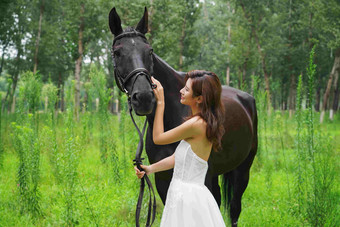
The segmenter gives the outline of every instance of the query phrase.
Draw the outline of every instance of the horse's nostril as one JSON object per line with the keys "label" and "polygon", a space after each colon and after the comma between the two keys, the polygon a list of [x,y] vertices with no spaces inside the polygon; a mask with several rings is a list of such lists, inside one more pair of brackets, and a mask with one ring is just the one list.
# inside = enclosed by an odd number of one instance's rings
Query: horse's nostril
{"label": "horse's nostril", "polygon": [[132,95],[132,101],[133,101],[137,102],[141,104],[145,103],[149,103],[151,102],[153,97],[153,93],[149,92],[137,92]]}
{"label": "horse's nostril", "polygon": [[132,100],[134,101],[138,101],[137,98],[138,93],[133,93],[132,96]]}

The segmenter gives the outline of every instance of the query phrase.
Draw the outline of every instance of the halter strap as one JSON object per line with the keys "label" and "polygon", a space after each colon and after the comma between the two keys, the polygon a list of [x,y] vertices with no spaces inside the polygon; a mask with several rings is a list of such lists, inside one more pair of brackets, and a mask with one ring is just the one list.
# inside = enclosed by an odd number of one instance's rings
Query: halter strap
{"label": "halter strap", "polygon": [[[133,117],[132,110],[131,98],[126,88],[125,89],[125,85],[134,75],[135,77],[132,84],[133,87],[139,76],[146,76],[153,89],[155,86],[151,80],[151,73],[147,69],[143,68],[137,68],[131,71],[125,78],[121,77],[120,73],[117,67],[113,53],[111,51],[114,68],[115,79],[119,89],[125,93],[128,97],[129,112],[133,123],[138,133],[140,139],[137,147],[135,159],[133,160],[138,169],[142,170],[141,166],[143,158],[141,156],[143,150],[144,144],[143,140],[147,123],[147,119],[145,121],[142,132],[141,132],[136,123]],[[136,222],[136,227],[140,227],[139,221],[140,217],[140,214],[144,192],[145,186],[145,180],[149,189],[149,196],[148,213],[147,218],[146,227],[150,227],[154,223],[156,212],[156,199],[154,190],[151,182],[146,173],[141,180],[140,186],[140,190],[138,200],[136,207],[136,216],[135,214]],[[133,31],[131,32],[127,32],[119,35],[114,38],[113,45],[114,45],[116,41],[124,37],[140,36],[147,41],[145,35],[137,31]],[[151,71],[153,67],[153,63],[151,64]],[[110,50],[113,51],[113,49]]]}
{"label": "halter strap", "polygon": [[147,40],[144,34],[137,31],[133,31],[129,32],[123,33],[119,35],[114,38],[113,44],[118,40],[124,37],[140,36],[141,37],[147,41]]}
{"label": "halter strap", "polygon": [[[150,73],[147,69],[143,68],[139,68],[135,69],[128,74],[124,79],[118,70],[117,66],[113,52],[113,50],[111,47],[111,53],[114,69],[114,73],[115,79],[119,89],[123,92],[128,96],[129,96],[129,94],[125,86],[125,84],[129,81],[132,76],[137,75],[135,81],[139,75],[145,75],[150,83],[152,88],[156,87],[155,86],[152,82],[151,80],[151,76],[152,72]],[[120,39],[124,37],[128,37],[139,36],[146,40],[147,42],[145,35],[137,31],[133,31],[129,32],[123,33],[115,37],[112,46],[114,46],[115,42]],[[152,63],[151,68],[153,68],[153,61]],[[139,74],[136,73],[141,73]]]}
{"label": "halter strap", "polygon": [[[145,186],[145,180],[147,184],[149,189],[149,195],[148,214],[147,218],[146,227],[151,227],[154,222],[155,218],[156,210],[156,198],[154,190],[151,182],[146,173],[141,180],[139,195],[138,200],[136,207],[136,212],[135,217],[136,227],[140,227],[139,221],[140,217],[140,213],[141,209]],[[139,166],[141,165],[144,158],[140,158],[143,150],[144,145],[143,140],[146,128],[147,123],[147,119],[145,121],[142,132],[141,132],[136,123],[133,117],[132,112],[131,99],[129,96],[128,100],[129,110],[130,116],[135,127],[139,135],[140,140],[138,144],[134,161],[134,166],[135,164],[140,171],[144,170]]]}

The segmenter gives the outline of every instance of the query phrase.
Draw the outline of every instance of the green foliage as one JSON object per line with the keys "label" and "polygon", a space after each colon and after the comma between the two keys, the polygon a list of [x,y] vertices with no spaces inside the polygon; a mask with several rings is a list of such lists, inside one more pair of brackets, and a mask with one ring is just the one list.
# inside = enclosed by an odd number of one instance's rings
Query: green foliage
{"label": "green foliage", "polygon": [[298,200],[298,211],[301,215],[301,207],[303,206],[302,202],[303,198],[302,194],[304,189],[303,186],[303,166],[304,154],[302,138],[302,125],[303,121],[302,104],[302,86],[303,88],[302,79],[302,75],[300,75],[298,81],[297,91],[296,110],[296,119],[297,125],[296,127],[297,133],[295,145],[297,154],[297,173],[296,188]]}
{"label": "green foliage", "polygon": [[93,134],[93,130],[94,124],[93,126],[94,116],[90,112],[86,112],[81,119],[83,131],[82,129],[82,138],[81,140],[83,144],[87,144],[88,143],[92,140]]}
{"label": "green foliage", "polygon": [[90,73],[89,76],[91,80],[91,85],[89,90],[90,96],[94,97],[99,99],[99,103],[98,116],[100,124],[100,143],[101,159],[104,164],[107,160],[109,152],[110,154],[109,148],[113,148],[109,144],[112,137],[111,132],[111,126],[107,124],[108,122],[108,106],[111,99],[112,90],[106,87],[106,77],[103,71],[92,65],[90,69]]}
{"label": "green foliage", "polygon": [[21,75],[21,79],[19,85],[19,95],[21,104],[24,110],[31,112],[34,114],[38,109],[40,105],[40,100],[42,84],[39,74],[33,74],[33,72],[31,72],[27,71],[27,72]]}
{"label": "green foliage", "polygon": [[[198,0],[133,1],[117,0],[113,6],[111,1],[46,1],[38,57],[38,74],[30,73],[35,47],[41,1],[12,0],[1,3],[0,28],[0,40],[2,71],[6,76],[0,78],[0,97],[18,95],[19,104],[15,115],[0,113],[0,226],[71,226],[75,225],[130,226],[134,224],[135,203],[137,199],[138,183],[134,176],[132,164],[138,137],[128,116],[126,95],[114,94],[119,98],[121,111],[117,116],[109,114],[108,109],[113,87],[113,68],[109,50],[113,40],[107,25],[107,14],[114,5],[122,18],[123,28],[136,25],[142,16],[144,6],[148,6],[150,31],[147,36],[156,53],[177,70],[205,69],[215,71],[223,83],[229,66],[232,86],[252,92],[256,100],[259,123],[259,149],[251,171],[250,183],[243,197],[243,208],[239,224],[243,226],[336,226],[339,222],[338,213],[339,195],[338,164],[339,136],[339,118],[336,114],[334,123],[328,122],[323,127],[316,122],[318,113],[313,110],[316,89],[325,86],[334,56],[333,51],[339,47],[339,4],[336,0],[292,1],[249,1]],[[85,6],[84,55],[81,94],[88,99],[79,122],[75,122],[72,112],[74,105],[74,61],[78,56],[78,41],[81,3]],[[296,93],[296,113],[292,122],[284,112],[277,111],[271,117],[267,113],[267,94],[264,88],[262,63],[253,28],[256,32],[270,77],[270,88],[275,109],[285,109],[290,92],[290,84],[295,89],[295,76],[299,75]],[[58,89],[65,86],[65,104],[69,109],[54,119],[54,105],[57,99]],[[49,113],[38,113],[42,108],[41,102],[47,95]],[[162,207],[158,198],[157,220],[155,226],[159,223]],[[93,111],[96,97],[99,101],[98,112]],[[136,117],[138,126],[143,124],[143,118]],[[310,56],[309,67],[305,68],[305,59]],[[9,107],[11,102],[7,97],[3,102]],[[14,90],[18,77],[19,92]],[[318,44],[309,55],[313,43]],[[249,15],[250,20],[245,17],[245,12]]]}
{"label": "green foliage", "polygon": [[74,128],[74,117],[72,113],[72,110],[68,109],[67,112],[66,132],[64,142],[65,140],[65,152],[63,156],[63,180],[65,188],[64,189],[65,209],[63,214],[64,218],[65,224],[69,226],[73,226],[79,223],[79,216],[77,206],[77,202],[78,187],[77,189],[78,181],[78,171],[79,159],[80,151],[79,138],[75,133]]}
{"label": "green foliage", "polygon": [[[123,160],[122,160],[124,164],[127,162],[126,145],[127,145],[126,140],[126,121],[128,113],[127,110],[127,97],[125,96],[120,96],[120,100],[121,110],[119,118],[119,132],[121,140],[122,145]],[[126,165],[123,166],[123,167],[126,172]]]}
{"label": "green foliage", "polygon": [[258,76],[252,75],[251,78],[252,78],[253,96],[255,98],[258,117],[258,128],[259,128],[258,132],[259,136],[258,143],[258,150],[257,155],[260,160],[263,152],[268,153],[268,125],[267,104],[267,94],[265,90],[261,87],[261,78]]}
{"label": "green foliage", "polygon": [[[287,122],[284,122],[281,111],[276,111],[274,117],[274,130],[277,134],[278,141],[275,143],[278,145],[274,152],[277,154],[280,150],[282,153],[283,160],[282,161],[283,163],[282,168],[278,163],[282,162],[276,159],[275,161],[276,165],[276,168],[283,169],[285,173],[286,171],[287,190],[289,199],[291,199],[290,181],[288,171],[287,161],[286,148],[283,133],[288,133],[286,132],[284,124]],[[275,154],[275,158],[279,157],[280,156]]]}
{"label": "green foliage", "polygon": [[109,101],[110,101],[112,97],[111,95],[112,91],[111,89],[106,87],[107,83],[105,74],[102,69],[98,69],[95,65],[91,65],[89,76],[91,80],[91,83],[89,91],[91,97],[94,98],[99,98],[99,112],[103,114],[107,114]]}
{"label": "green foliage", "polygon": [[2,109],[1,111],[2,103],[2,95],[0,92],[0,169],[2,169],[3,165],[3,161],[4,149],[2,139],[3,141],[2,134],[2,115],[1,117],[2,113]]}
{"label": "green foliage", "polygon": [[308,106],[308,110],[302,110],[301,105],[301,98],[303,94],[302,76],[300,74],[297,92],[297,110],[296,115],[297,135],[295,145],[297,152],[296,157],[297,163],[295,175],[295,190],[297,194],[297,206],[295,211],[300,217],[308,222],[312,226],[320,226],[329,221],[328,223],[334,223],[335,220],[332,214],[332,210],[335,209],[337,203],[334,194],[335,161],[333,157],[335,153],[331,152],[334,148],[328,134],[319,129],[320,125],[315,123],[315,114],[313,109],[314,99],[315,77],[316,67],[314,63],[314,47],[310,53],[309,66],[307,70],[308,74],[307,94]]}
{"label": "green foliage", "polygon": [[41,150],[45,152],[47,155],[51,166],[52,172],[56,181],[58,184],[62,182],[62,175],[61,171],[62,165],[61,161],[62,155],[59,150],[60,150],[59,146],[57,142],[57,137],[55,128],[51,128],[51,126],[46,125],[42,127],[42,131],[40,135],[41,146]]}
{"label": "green foliage", "polygon": [[[39,107],[41,90],[42,84],[40,80],[40,76],[31,72],[27,72],[20,76],[22,77],[19,86],[20,91],[19,94],[19,110],[18,115],[19,117],[17,122],[12,122],[12,129],[13,133],[11,137],[14,145],[14,148],[19,158],[19,162],[17,178],[19,193],[19,200],[21,203],[21,212],[30,212],[34,217],[41,215],[39,186],[40,178],[40,142],[38,134],[39,122],[38,116],[36,113]],[[34,114],[24,114],[28,111]]]}
{"label": "green foliage", "polygon": [[[83,126],[82,121],[77,122],[73,120],[72,111],[68,110],[66,114],[59,114],[56,127],[52,128],[49,122],[40,117],[38,142],[41,153],[40,160],[40,170],[38,187],[40,195],[39,199],[40,211],[44,215],[36,220],[28,209],[20,213],[21,208],[20,191],[17,174],[20,160],[15,139],[30,144],[33,138],[27,136],[34,134],[34,127],[27,122],[17,118],[21,123],[17,123],[8,129],[2,123],[2,130],[7,130],[2,135],[5,150],[4,157],[4,167],[0,173],[0,224],[6,226],[21,225],[49,226],[76,225],[85,226],[94,225],[105,226],[110,225],[133,226],[139,183],[134,174],[132,162],[138,141],[138,137],[126,111],[124,123],[124,128],[119,127],[119,117],[109,114],[107,124],[111,126],[112,133],[108,142],[108,158],[105,164],[101,162],[100,141],[100,127],[96,113],[92,114],[96,123],[92,129],[93,137],[86,144],[81,141]],[[263,152],[256,156],[250,175],[250,182],[242,200],[242,212],[238,224],[246,226],[295,226],[312,225],[310,215],[314,214],[323,219],[326,227],[336,223],[339,186],[339,181],[336,177],[338,173],[336,166],[338,161],[337,152],[339,144],[333,142],[338,140],[340,135],[337,126],[339,119],[335,123],[327,122],[323,125],[318,125],[318,116],[314,117],[315,130],[314,134],[316,173],[320,175],[317,179],[317,209],[313,209],[314,173],[307,149],[307,126],[305,121],[306,111],[303,112],[300,135],[301,141],[301,158],[293,142],[299,132],[297,128],[298,122],[290,120],[286,113],[276,112],[272,115],[267,117],[267,128],[264,134],[263,122],[259,129],[261,142],[267,137],[267,152]],[[156,226],[159,225],[163,207],[160,199],[157,198]],[[301,174],[301,203],[299,203],[297,190],[298,170],[299,163]],[[142,222],[145,221],[148,200],[146,196],[142,211]],[[9,124],[13,115],[3,115],[2,119],[5,124]],[[141,127],[144,119],[136,116],[137,124]],[[25,177],[23,181],[32,186],[31,177]],[[227,212],[222,210],[226,223],[228,223]],[[89,113],[80,114],[80,119],[88,117]],[[31,171],[26,167],[26,176]],[[291,195],[287,194],[289,186]],[[126,140],[123,144],[123,134]],[[28,150],[28,144],[24,148]]]}
{"label": "green foliage", "polygon": [[75,81],[70,78],[69,77],[68,81],[65,82],[65,87],[64,85],[65,93],[65,103],[67,104],[68,108],[73,108],[74,106],[74,95]]}
{"label": "green foliage", "polygon": [[42,97],[47,97],[48,99],[48,107],[49,111],[53,113],[53,112],[55,108],[55,104],[57,101],[58,97],[57,95],[58,89],[55,85],[51,83],[46,83],[48,84],[44,84],[42,88]]}
{"label": "green foliage", "polygon": [[40,144],[33,126],[33,115],[29,114],[25,119],[23,125],[17,125],[14,121],[12,124],[12,128],[13,134],[11,135],[13,142],[14,148],[19,158],[19,163],[17,175],[17,184],[19,191],[19,199],[21,206],[21,213],[30,212],[34,216],[41,215],[41,210],[40,203],[41,197],[39,189],[40,175]]}

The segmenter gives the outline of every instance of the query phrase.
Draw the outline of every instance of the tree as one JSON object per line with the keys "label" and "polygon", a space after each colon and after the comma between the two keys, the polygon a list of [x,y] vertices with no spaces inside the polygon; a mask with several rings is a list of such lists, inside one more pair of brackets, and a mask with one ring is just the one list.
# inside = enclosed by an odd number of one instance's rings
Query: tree
{"label": "tree", "polygon": [[[7,93],[5,97],[5,103],[7,102],[7,108],[8,112],[13,111],[14,109],[14,96],[16,89],[19,77],[20,72],[27,70],[28,63],[23,58],[26,54],[26,44],[22,43],[23,39],[27,38],[26,36],[29,31],[28,27],[29,21],[29,9],[28,5],[25,1],[21,0],[17,0],[9,3],[7,16],[10,18],[3,21],[13,22],[12,27],[6,35],[1,37],[1,38],[5,37],[6,42],[13,43],[13,47],[17,50],[15,59],[11,59],[9,63],[8,70],[8,74],[11,76],[10,81],[11,89],[8,89]],[[9,100],[7,101],[7,97]]]}
{"label": "tree", "polygon": [[[334,90],[336,91],[338,84],[337,78],[340,71],[340,41],[338,37],[340,36],[340,24],[339,20],[340,16],[340,3],[335,0],[330,1],[322,1],[322,8],[318,7],[317,16],[319,17],[317,18],[319,22],[318,27],[321,32],[320,39],[328,44],[326,46],[332,50],[335,50],[335,55],[333,65],[331,69],[323,98],[322,109],[321,107],[320,123],[322,123],[330,94],[332,84],[333,80],[337,81],[336,85]],[[333,108],[337,106],[339,92],[335,92],[334,97],[334,103],[330,105],[332,109],[331,114],[332,114],[337,110]]]}
{"label": "tree", "polygon": [[40,7],[40,12],[39,21],[38,32],[36,40],[35,48],[34,61],[34,68],[33,73],[35,74],[37,70],[38,62],[37,58],[38,58],[39,43],[41,34],[42,21],[44,10],[44,0],[41,0]]}
{"label": "tree", "polygon": [[[259,35],[260,32],[261,34],[261,23],[264,18],[266,15],[266,5],[264,1],[250,1],[244,2],[246,1],[243,0],[239,1],[241,7],[244,13],[245,18],[248,20],[251,31],[252,37],[254,38],[258,51],[261,61],[262,69],[264,76],[265,85],[265,89],[267,94],[267,97],[268,107],[272,107],[271,106],[271,95],[270,88],[269,73],[267,63],[266,54],[263,50],[263,48]],[[269,109],[269,114],[270,112],[270,108]]]}

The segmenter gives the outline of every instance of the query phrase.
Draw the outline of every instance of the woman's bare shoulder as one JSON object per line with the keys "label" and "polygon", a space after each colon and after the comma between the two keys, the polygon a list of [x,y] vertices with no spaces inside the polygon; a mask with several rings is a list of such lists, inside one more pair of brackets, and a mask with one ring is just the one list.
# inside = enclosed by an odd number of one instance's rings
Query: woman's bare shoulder
{"label": "woman's bare shoulder", "polygon": [[194,128],[197,130],[202,131],[202,130],[205,131],[206,129],[207,124],[205,120],[199,116],[194,116],[194,117],[190,119],[193,127]]}

